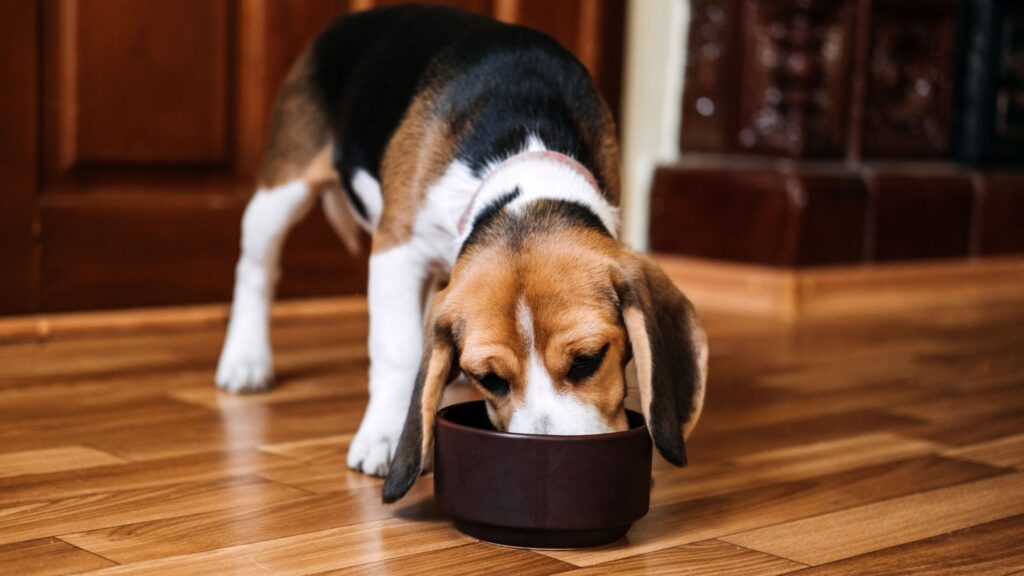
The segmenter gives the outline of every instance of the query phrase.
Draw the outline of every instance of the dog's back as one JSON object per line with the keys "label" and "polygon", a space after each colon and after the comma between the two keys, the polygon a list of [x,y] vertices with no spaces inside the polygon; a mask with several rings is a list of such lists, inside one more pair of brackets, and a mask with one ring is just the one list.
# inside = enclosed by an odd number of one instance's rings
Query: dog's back
{"label": "dog's back", "polygon": [[[597,157],[609,117],[583,66],[553,39],[539,32],[445,7],[409,5],[365,12],[338,20],[321,34],[313,44],[305,74],[327,116],[334,137],[333,162],[354,207],[364,222],[372,220],[355,178],[360,170],[380,183],[381,164],[388,145],[416,95],[432,90],[437,115],[450,119],[450,137],[459,144],[454,154],[478,176],[487,164],[516,152],[531,134],[543,141],[547,148],[570,155],[592,170],[602,186],[618,177],[606,173]],[[617,185],[613,187],[612,202],[617,202]]]}
{"label": "dog's back", "polygon": [[318,36],[312,45],[309,72],[316,96],[328,115],[328,120],[340,145],[335,151],[337,166],[347,181],[355,169],[363,169],[379,180],[380,162],[387,144],[413,99],[429,66],[438,54],[456,43],[483,30],[497,28],[500,24],[486,18],[446,7],[417,5],[404,5],[359,13],[339,19]]}

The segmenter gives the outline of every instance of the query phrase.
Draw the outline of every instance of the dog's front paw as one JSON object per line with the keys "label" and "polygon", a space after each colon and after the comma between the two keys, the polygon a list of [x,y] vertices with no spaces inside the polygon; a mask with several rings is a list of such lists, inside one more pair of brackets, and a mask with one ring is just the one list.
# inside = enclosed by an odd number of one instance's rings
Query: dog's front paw
{"label": "dog's front paw", "polygon": [[374,409],[372,401],[352,442],[347,455],[348,468],[374,476],[383,477],[387,475],[404,424],[403,411],[395,409],[391,410]]}
{"label": "dog's front paw", "polygon": [[244,393],[261,392],[270,388],[274,378],[273,361],[269,343],[264,339],[246,337],[240,334],[236,338],[229,337],[219,361],[216,376],[217,385],[223,390],[234,393]]}

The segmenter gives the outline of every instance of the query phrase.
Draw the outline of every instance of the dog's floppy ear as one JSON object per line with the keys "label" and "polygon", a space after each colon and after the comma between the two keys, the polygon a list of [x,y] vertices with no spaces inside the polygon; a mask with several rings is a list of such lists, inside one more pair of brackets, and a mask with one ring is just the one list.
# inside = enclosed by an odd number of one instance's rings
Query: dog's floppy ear
{"label": "dog's floppy ear", "polygon": [[685,439],[696,424],[703,405],[707,359],[706,337],[690,303],[653,261],[642,255],[630,252],[621,259],[621,274],[615,281],[623,319],[628,335],[636,368],[642,410],[655,445],[667,461],[679,466],[686,465]]}
{"label": "dog's floppy ear", "polygon": [[[444,388],[458,373],[458,361],[451,324],[432,316],[426,328],[424,351],[405,424],[383,488],[383,501],[390,504],[406,494],[430,462],[433,449],[433,431],[435,418]],[[435,296],[435,304],[439,303],[441,293]]]}

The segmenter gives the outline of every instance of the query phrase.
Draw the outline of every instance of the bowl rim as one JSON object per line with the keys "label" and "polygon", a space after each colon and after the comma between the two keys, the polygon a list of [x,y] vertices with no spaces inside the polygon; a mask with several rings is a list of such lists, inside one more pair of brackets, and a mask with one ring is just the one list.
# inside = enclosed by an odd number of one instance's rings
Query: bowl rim
{"label": "bowl rim", "polygon": [[445,413],[450,409],[472,404],[484,404],[485,400],[472,400],[449,405],[438,410],[435,420],[438,427],[443,426],[465,432],[484,436],[504,438],[518,440],[527,440],[547,442],[577,442],[586,441],[590,442],[628,437],[641,434],[645,436],[649,435],[646,421],[640,413],[626,408],[626,412],[638,415],[644,423],[640,426],[622,431],[616,431],[597,434],[569,435],[561,435],[503,432],[495,430],[488,430],[454,422],[446,417]]}

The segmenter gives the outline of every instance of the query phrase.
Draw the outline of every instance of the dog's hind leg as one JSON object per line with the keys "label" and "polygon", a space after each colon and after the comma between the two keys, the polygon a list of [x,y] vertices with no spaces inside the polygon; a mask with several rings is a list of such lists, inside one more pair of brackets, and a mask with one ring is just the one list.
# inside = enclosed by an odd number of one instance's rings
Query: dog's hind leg
{"label": "dog's hind leg", "polygon": [[345,198],[345,193],[339,182],[335,181],[321,187],[321,196],[324,213],[328,221],[342,242],[351,253],[356,254],[361,250],[360,223],[355,216],[348,202]]}
{"label": "dog's hind leg", "polygon": [[309,213],[321,189],[337,182],[337,177],[329,167],[331,154],[330,129],[324,113],[313,98],[309,86],[308,57],[302,56],[290,73],[275,104],[258,190],[247,205],[242,222],[241,254],[237,266],[231,314],[226,338],[217,368],[216,382],[222,389],[233,392],[261,391],[270,386],[274,376],[269,324],[270,308],[279,274],[281,251],[289,230]]}

